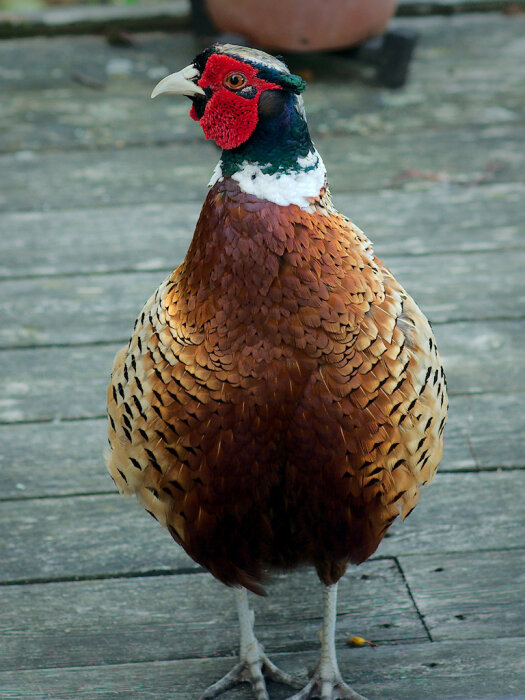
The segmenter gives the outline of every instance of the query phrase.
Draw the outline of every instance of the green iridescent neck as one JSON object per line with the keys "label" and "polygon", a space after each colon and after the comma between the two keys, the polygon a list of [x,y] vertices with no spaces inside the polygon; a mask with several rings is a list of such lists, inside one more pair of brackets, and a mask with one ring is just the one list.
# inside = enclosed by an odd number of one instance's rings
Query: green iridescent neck
{"label": "green iridescent neck", "polygon": [[274,174],[280,172],[292,172],[306,169],[299,162],[314,150],[301,104],[294,95],[289,95],[278,114],[267,115],[263,113],[253,134],[245,143],[235,149],[223,150],[220,163],[223,177],[230,177],[241,169],[247,163],[259,164],[261,171],[267,174]]}

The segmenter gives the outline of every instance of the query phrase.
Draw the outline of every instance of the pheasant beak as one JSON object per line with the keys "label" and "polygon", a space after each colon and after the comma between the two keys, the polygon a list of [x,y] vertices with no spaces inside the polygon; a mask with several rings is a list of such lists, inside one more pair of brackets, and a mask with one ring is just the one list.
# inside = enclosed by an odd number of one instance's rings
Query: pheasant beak
{"label": "pheasant beak", "polygon": [[204,90],[193,81],[200,75],[198,70],[193,65],[189,65],[179,72],[171,74],[160,81],[155,87],[151,95],[152,99],[163,93],[168,93],[185,95],[191,97],[197,95],[205,95]]}

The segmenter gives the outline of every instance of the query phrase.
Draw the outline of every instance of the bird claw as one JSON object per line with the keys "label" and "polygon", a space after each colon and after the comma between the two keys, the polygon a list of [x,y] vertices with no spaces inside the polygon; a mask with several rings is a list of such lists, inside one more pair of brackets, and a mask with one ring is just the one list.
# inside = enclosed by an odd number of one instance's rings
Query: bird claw
{"label": "bird claw", "polygon": [[260,657],[256,662],[241,661],[237,664],[221,679],[207,688],[201,696],[199,700],[210,700],[241,683],[250,683],[256,700],[270,700],[264,678],[265,676],[275,682],[298,688],[302,687],[302,682],[278,668],[263,652],[260,646]]}
{"label": "bird claw", "polygon": [[316,673],[309,682],[299,693],[295,694],[286,700],[311,700],[315,699],[324,700],[368,700],[350,688],[340,677],[333,680],[322,680],[318,674]]}

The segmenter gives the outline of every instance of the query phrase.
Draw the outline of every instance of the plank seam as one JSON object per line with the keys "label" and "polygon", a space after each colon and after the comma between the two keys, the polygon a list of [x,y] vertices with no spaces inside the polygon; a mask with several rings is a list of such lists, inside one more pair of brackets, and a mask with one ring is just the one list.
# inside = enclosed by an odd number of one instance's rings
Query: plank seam
{"label": "plank seam", "polygon": [[[91,669],[98,669],[104,667],[138,667],[146,665],[152,666],[156,669],[162,665],[167,665],[185,663],[191,661],[199,662],[206,661],[222,662],[237,658],[237,653],[232,653],[231,655],[223,654],[219,656],[193,656],[165,659],[118,661],[110,661],[98,664],[94,663],[85,665],[63,666],[46,666],[13,670],[7,669],[0,670],[0,678],[3,674],[7,677],[14,674],[38,673],[42,671],[57,671],[62,672]],[[486,639],[459,639],[457,640],[443,640],[433,642],[433,646],[453,649],[460,648],[468,648],[472,646],[482,646],[487,644]],[[416,646],[425,647],[429,642],[408,640],[392,645],[388,642],[381,642],[381,648],[394,646],[398,648],[405,646],[411,647]],[[278,658],[294,656],[299,657],[304,653],[300,651],[272,651],[272,658]],[[499,644],[501,639],[506,643],[513,642],[518,645],[523,644],[523,637],[511,636],[492,640],[492,644]],[[513,700],[520,700],[518,697]]]}
{"label": "plank seam", "polygon": [[[0,503],[19,502],[38,501],[56,499],[76,498],[106,496],[113,496],[119,493],[115,490],[103,490],[99,491],[83,492],[60,493],[36,495],[31,495],[25,496],[23,495],[0,497]],[[101,453],[101,461],[102,459],[102,451]]]}
{"label": "plank seam", "polygon": [[522,465],[513,465],[469,467],[458,469],[439,469],[439,474],[477,474],[486,472],[489,473],[493,473],[503,471],[508,472],[525,470],[525,464]]}
{"label": "plank seam", "polygon": [[500,546],[496,547],[461,550],[436,550],[398,554],[393,558],[407,558],[418,557],[422,558],[427,557],[434,557],[438,555],[448,554],[455,555],[464,555],[470,553],[491,553],[510,552],[514,553],[523,551],[525,554],[525,548],[521,545],[515,545],[517,546],[505,547]]}
{"label": "plank seam", "polygon": [[[122,148],[116,148],[112,142],[90,144],[78,142],[67,145],[53,144],[49,143],[39,148],[32,149],[37,155],[58,154],[106,153],[111,152],[115,153],[122,152]],[[130,140],[124,143],[124,148],[128,150],[149,149],[163,149],[171,147],[177,147],[182,141],[181,135],[176,137],[154,138],[146,141],[142,140]],[[344,141],[350,136],[346,131],[339,129],[326,134],[316,129],[311,130],[316,143],[320,144],[327,139],[339,140]],[[438,134],[450,131],[452,127],[449,123],[436,122],[423,124],[417,131],[421,135],[432,133]],[[460,179],[455,180],[453,175],[448,184],[463,188],[472,186],[481,187],[495,183],[488,180],[477,181],[477,179],[464,181]],[[472,122],[462,124],[461,128],[477,133],[483,132],[487,125],[483,123]],[[201,136],[192,132],[183,139],[185,144],[194,145],[206,143]],[[400,182],[390,182],[383,189],[402,189],[407,180]],[[0,150],[0,158],[12,156],[20,151],[20,147],[13,150]],[[517,116],[509,125],[510,128],[523,126],[521,116]],[[408,136],[412,133],[401,128],[396,133],[400,136]],[[352,194],[350,190],[341,190],[331,187],[329,191],[333,192]],[[509,184],[521,183],[521,180],[510,180]],[[212,145],[207,145],[208,152],[211,153]],[[372,190],[364,189],[359,191],[364,192]],[[108,206],[115,206],[114,202]],[[184,199],[179,201],[188,202]]]}
{"label": "plank seam", "polygon": [[[106,412],[99,414],[94,414],[86,416],[55,416],[39,418],[12,420],[7,420],[0,418],[0,426],[27,425],[50,424],[57,424],[69,422],[101,420],[107,418]],[[497,391],[465,391],[455,392],[449,390],[448,395],[452,398],[471,397],[476,396],[485,397],[496,396],[500,397],[505,396],[511,396],[522,397],[525,393],[525,389],[520,391],[513,390]],[[521,469],[521,465],[513,465],[507,468],[514,469]],[[483,467],[480,471],[487,471]],[[28,348],[31,349],[41,349],[39,348]],[[13,350],[13,348],[8,349]]]}
{"label": "plank seam", "polygon": [[[33,280],[51,280],[62,279],[66,280],[77,277],[106,277],[114,275],[126,275],[171,274],[175,268],[171,266],[165,267],[134,267],[116,268],[101,270],[73,270],[69,272],[40,272],[11,275],[0,275],[0,283]],[[525,245],[482,248],[468,248],[446,249],[423,251],[390,252],[387,256],[383,255],[382,258],[391,262],[393,258],[407,259],[444,256],[462,256],[471,254],[482,255],[488,255],[500,253],[505,254],[513,252],[520,252],[525,249]],[[189,247],[190,239],[188,234],[187,241]],[[175,262],[175,267],[181,262]]]}
{"label": "plank seam", "polygon": [[[25,425],[51,424],[58,425],[62,423],[82,421],[89,421],[107,419],[107,413],[95,414],[88,416],[60,417],[55,416],[47,418],[24,419],[8,421],[0,419],[0,426]],[[108,374],[108,380],[109,378],[109,372]]]}
{"label": "plank seam", "polygon": [[[19,502],[41,501],[57,499],[82,498],[101,497],[114,497],[119,495],[116,489],[110,490],[84,491],[64,493],[60,492],[37,495],[21,495],[0,497],[0,503]],[[490,466],[482,468],[469,468],[453,470],[449,469],[439,469],[439,475],[451,475],[459,477],[465,474],[479,474],[505,472],[520,472],[525,470],[525,464],[518,466],[505,466],[501,467],[495,466]],[[384,559],[391,558],[385,554]]]}
{"label": "plank seam", "polygon": [[468,429],[467,432],[467,442],[471,455],[474,460],[475,464],[479,467],[480,465],[480,461],[477,454],[472,441],[472,438],[470,429]]}
{"label": "plank seam", "polygon": [[0,352],[6,352],[11,350],[15,351],[22,350],[31,350],[50,349],[76,347],[96,347],[123,344],[127,344],[129,340],[129,335],[128,337],[117,339],[86,341],[72,341],[64,343],[45,343],[38,345],[14,345],[12,346],[0,345]]}
{"label": "plank seam", "polygon": [[434,642],[433,638],[424,616],[418,606],[414,596],[409,585],[403,569],[397,556],[396,555],[393,559],[396,565],[402,579],[405,585],[407,592],[417,614],[430,642]]}
{"label": "plank seam", "polygon": [[[118,338],[88,341],[73,341],[61,343],[46,343],[31,345],[0,345],[0,352],[49,349],[77,347],[95,347],[125,344],[129,341],[129,337]],[[509,316],[501,315],[499,316],[484,316],[475,318],[469,317],[441,320],[429,319],[432,327],[451,325],[502,322],[521,322],[525,321],[525,315]],[[459,394],[455,394],[449,391],[449,395],[471,395],[485,392],[463,392]],[[506,393],[504,392],[490,392],[493,393]],[[523,393],[521,392],[511,392],[514,393]]]}
{"label": "plank seam", "polygon": [[[136,210],[141,211],[172,206],[176,207],[195,206],[200,210],[203,201],[202,196],[194,199],[189,197],[178,201],[167,202],[163,200],[154,200],[132,204],[124,202],[119,203],[107,202],[102,202],[96,205],[96,209],[118,211],[123,210],[123,216],[133,214]],[[45,218],[57,212],[84,215],[92,211],[93,206],[84,206],[79,205],[68,208],[64,207],[47,209],[45,211],[21,209],[0,210],[0,215],[12,218],[20,217],[24,218],[28,213],[39,215]],[[525,186],[525,182],[516,180],[511,182],[497,182],[487,183],[484,190],[491,189],[498,193],[503,189],[507,192],[523,193]],[[414,191],[406,190],[399,194],[409,197],[413,195]],[[482,252],[477,249],[466,248],[464,252]],[[425,192],[430,195],[433,191],[429,189]],[[438,190],[442,191],[442,186],[435,186]],[[376,192],[381,192],[384,188],[378,188]],[[409,254],[417,256],[418,252]],[[349,192],[346,196],[355,194]],[[16,153],[18,150],[9,153]]]}
{"label": "plank seam", "polygon": [[[58,343],[45,343],[29,345],[0,345],[0,352],[19,351],[84,347],[101,347],[113,345],[124,345],[128,343],[130,337],[126,337],[100,340],[86,341],[81,340]],[[440,327],[450,325],[503,322],[521,322],[525,321],[525,315],[511,316],[501,316],[462,317],[454,319],[435,320],[430,318],[429,321],[432,327]],[[464,392],[465,395],[470,395],[484,392]],[[449,390],[449,396],[460,395]]]}
{"label": "plank seam", "polygon": [[[155,569],[140,571],[117,572],[93,574],[85,574],[51,577],[37,577],[33,578],[27,577],[18,579],[4,580],[0,580],[0,587],[7,586],[32,585],[42,585],[60,583],[70,583],[110,580],[170,577],[179,575],[209,573],[205,568],[195,564],[195,566],[178,567],[169,569]],[[370,558],[370,561],[394,561],[393,555],[378,555]]]}
{"label": "plank seam", "polygon": [[76,575],[57,577],[24,578],[5,581],[0,581],[0,587],[27,585],[40,585],[62,583],[92,582],[97,581],[143,578],[154,578],[169,577],[188,574],[197,574],[208,573],[206,569],[196,566],[194,567],[182,567],[174,569],[155,569],[143,571],[127,572],[122,572]]}

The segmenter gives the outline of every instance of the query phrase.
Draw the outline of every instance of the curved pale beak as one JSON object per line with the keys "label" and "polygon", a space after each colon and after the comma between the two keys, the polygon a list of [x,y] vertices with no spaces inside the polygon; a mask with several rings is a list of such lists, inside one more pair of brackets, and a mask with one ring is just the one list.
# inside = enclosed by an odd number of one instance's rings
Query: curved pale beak
{"label": "curved pale beak", "polygon": [[189,65],[179,72],[171,74],[166,77],[159,82],[154,89],[151,95],[152,99],[163,93],[179,94],[188,96],[201,95],[205,95],[205,91],[192,80],[199,76],[199,71],[193,65]]}

